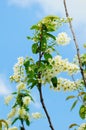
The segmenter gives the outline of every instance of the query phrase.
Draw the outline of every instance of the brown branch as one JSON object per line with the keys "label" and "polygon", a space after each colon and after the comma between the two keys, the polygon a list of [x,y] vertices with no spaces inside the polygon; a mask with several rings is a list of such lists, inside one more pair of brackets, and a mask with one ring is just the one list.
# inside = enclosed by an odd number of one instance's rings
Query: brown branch
{"label": "brown branch", "polygon": [[20,127],[20,130],[25,130],[23,118],[21,121],[22,127]]}
{"label": "brown branch", "polygon": [[[54,130],[54,128],[52,124],[51,120],[46,107],[44,101],[42,93],[42,84],[40,83],[39,82],[37,87],[39,92],[40,97],[40,101],[44,111],[48,120],[49,125],[51,129],[52,130]],[[43,33],[42,35],[42,29],[41,31],[40,39],[39,50],[40,50],[39,55],[39,61],[38,68],[40,68],[41,62],[42,57],[44,53],[42,52],[41,51],[41,45],[42,37]],[[41,79],[41,72],[38,72],[38,78]]]}
{"label": "brown branch", "polygon": [[50,128],[52,129],[50,130],[54,130],[50,117],[47,110],[45,105],[44,102],[43,95],[42,94],[42,90],[41,83],[38,85],[40,86],[38,90],[39,90],[40,100],[41,103],[43,108],[48,120]]}
{"label": "brown branch", "polygon": [[[69,20],[68,23],[69,21],[69,26],[72,34],[75,45],[77,53],[78,60],[79,64],[79,66],[81,73],[84,83],[86,89],[86,81],[83,70],[81,61],[80,56],[80,52],[77,40],[76,39],[75,33],[72,25],[72,22]],[[69,15],[66,3],[66,0],[63,0],[65,11],[67,19],[68,18],[69,18]]]}

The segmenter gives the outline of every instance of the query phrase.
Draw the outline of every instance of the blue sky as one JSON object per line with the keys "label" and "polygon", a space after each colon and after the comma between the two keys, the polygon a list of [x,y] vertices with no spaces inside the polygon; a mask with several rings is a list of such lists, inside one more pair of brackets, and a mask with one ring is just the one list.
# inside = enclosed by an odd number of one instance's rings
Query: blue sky
{"label": "blue sky", "polygon": [[[26,38],[26,36],[31,35],[33,33],[29,30],[30,26],[38,22],[42,18],[47,15],[54,14],[52,15],[57,15],[65,17],[64,9],[63,7],[62,0],[52,0],[54,1],[46,0],[1,0],[0,3],[0,32],[0,86],[1,87],[0,92],[0,100],[1,98],[0,107],[0,118],[6,118],[6,114],[10,111],[10,107],[5,106],[3,102],[3,97],[15,89],[15,85],[14,84],[10,84],[9,80],[9,76],[12,75],[13,71],[12,69],[17,60],[17,57],[21,56],[25,56],[29,55],[34,57],[31,52],[31,43]],[[69,125],[74,122],[76,123],[80,123],[84,122],[79,118],[78,113],[78,104],[77,106],[71,113],[70,111],[70,107],[72,103],[73,102],[65,102],[66,95],[70,95],[70,93],[59,92],[55,92],[49,89],[49,87],[44,87],[43,90],[46,105],[50,114],[52,118],[52,121],[56,130],[67,130]],[[86,41],[86,0],[79,0],[73,1],[75,0],[68,0],[67,3],[71,18],[72,16],[73,18],[73,24],[77,37],[81,53],[85,52],[85,51],[82,46]],[[73,54],[75,54],[75,50],[73,41],[71,39],[71,44],[66,47],[57,48],[63,56],[65,58],[69,57],[70,62],[73,58]],[[26,130],[39,130],[37,129],[46,130],[51,130],[48,126],[46,118],[44,118],[37,121],[32,122],[31,126]],[[39,98],[37,90],[34,89],[32,92],[36,101],[36,105],[32,105],[31,111],[39,111],[43,113],[44,114],[40,104],[39,102]],[[69,30],[67,25],[60,30],[58,31],[64,31],[68,32],[71,36],[70,30]],[[4,106],[4,111],[3,109]]]}

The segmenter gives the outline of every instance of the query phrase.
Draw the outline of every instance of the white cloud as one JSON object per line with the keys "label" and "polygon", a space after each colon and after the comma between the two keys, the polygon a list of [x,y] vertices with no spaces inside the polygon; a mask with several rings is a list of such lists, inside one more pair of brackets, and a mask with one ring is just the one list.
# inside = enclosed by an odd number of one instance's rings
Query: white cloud
{"label": "white cloud", "polygon": [[33,3],[33,0],[8,0],[8,2],[10,5],[14,5],[22,7],[27,7]]}
{"label": "white cloud", "polygon": [[[64,15],[64,11],[63,0],[51,0],[53,1],[47,0],[8,0],[8,1],[11,5],[15,5],[23,7],[27,7],[32,5],[36,3],[39,5],[40,5],[40,6],[45,14],[56,14],[60,13]],[[69,12],[70,12],[70,16],[72,16],[75,20],[76,21],[83,20],[81,21],[86,21],[86,0],[67,0],[67,4]]]}
{"label": "white cloud", "polygon": [[0,95],[9,95],[7,94],[11,93],[10,87],[9,87],[8,83],[5,82],[7,81],[0,76]]}

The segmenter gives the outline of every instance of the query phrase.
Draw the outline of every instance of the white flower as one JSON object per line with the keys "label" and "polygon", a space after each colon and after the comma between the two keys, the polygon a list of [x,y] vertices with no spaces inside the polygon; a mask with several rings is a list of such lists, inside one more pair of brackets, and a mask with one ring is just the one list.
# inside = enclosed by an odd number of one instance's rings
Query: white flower
{"label": "white flower", "polygon": [[8,119],[14,117],[16,113],[16,108],[13,108],[9,114],[8,115]]}
{"label": "white flower", "polygon": [[9,126],[10,126],[12,122],[11,119],[7,119],[6,121]]}
{"label": "white flower", "polygon": [[79,130],[85,130],[86,128],[86,123],[83,123],[83,125],[82,123],[78,129]]}
{"label": "white flower", "polygon": [[24,61],[24,58],[23,57],[19,57],[18,60],[18,62],[14,65],[13,70],[14,71],[13,76],[10,76],[10,80],[12,81],[19,82],[25,78],[25,73],[24,72],[25,70],[23,65]]}
{"label": "white flower", "polygon": [[8,128],[8,130],[18,130],[18,128],[16,127],[11,127],[13,128]]}
{"label": "white flower", "polygon": [[23,99],[23,103],[26,105],[30,104],[31,100],[32,99],[28,96],[25,96]]}
{"label": "white flower", "polygon": [[56,39],[56,40],[59,45],[65,45],[69,44],[70,40],[70,37],[68,37],[67,33],[63,32],[61,33],[59,33]]}
{"label": "white flower", "polygon": [[38,119],[42,117],[40,113],[38,112],[34,113],[32,113],[32,116],[34,119]]}
{"label": "white flower", "polygon": [[26,84],[25,84],[22,82],[21,82],[17,85],[16,89],[17,87],[18,91],[23,90],[26,88]]}
{"label": "white flower", "polygon": [[67,79],[62,78],[58,78],[58,80],[57,87],[50,87],[56,91],[60,91],[61,90],[66,91],[70,91],[77,90],[81,85],[80,81],[78,80],[77,80],[74,82]]}
{"label": "white flower", "polygon": [[5,104],[8,105],[11,100],[12,100],[13,96],[14,95],[7,95],[9,96],[5,97]]}
{"label": "white flower", "polygon": [[24,108],[23,107],[18,109],[18,113],[21,118],[25,118],[23,117],[27,114]]}
{"label": "white flower", "polygon": [[49,62],[52,67],[53,68],[48,69],[50,68],[47,68],[47,65],[44,72],[42,76],[44,81],[44,83],[52,81],[51,80],[51,78],[62,72],[66,72],[70,75],[71,75],[78,72],[79,71],[79,67],[78,66],[74,64],[69,62],[68,59],[62,59],[62,57],[58,55],[56,56],[52,59],[49,59]]}
{"label": "white flower", "polygon": [[19,57],[18,59],[18,63],[20,66],[23,65],[24,61],[24,57]]}

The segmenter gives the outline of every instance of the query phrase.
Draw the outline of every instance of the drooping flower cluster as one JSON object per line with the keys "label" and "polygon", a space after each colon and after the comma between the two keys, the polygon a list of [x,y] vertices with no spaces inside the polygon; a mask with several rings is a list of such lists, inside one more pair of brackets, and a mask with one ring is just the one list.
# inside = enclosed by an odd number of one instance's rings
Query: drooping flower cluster
{"label": "drooping flower cluster", "polygon": [[79,130],[85,130],[86,128],[86,123],[83,123],[83,125],[82,123],[78,129]]}
{"label": "drooping flower cluster", "polygon": [[7,98],[5,98],[5,103],[8,105],[12,98],[14,98],[15,98],[15,101],[11,110],[9,114],[8,115],[8,120],[12,121],[10,122],[12,123],[16,118],[21,119],[27,122],[28,122],[28,125],[33,117],[33,119],[37,119],[41,118],[41,114],[37,112],[36,113],[32,113],[32,116],[29,112],[29,107],[32,100],[33,100],[31,96],[30,97],[30,93],[27,89],[23,89],[22,87],[21,91],[19,88],[18,92],[12,95],[12,97],[11,99],[10,96],[7,96]]}
{"label": "drooping flower cluster", "polygon": [[[32,100],[33,102],[33,99],[30,94],[30,92],[27,88],[27,83],[25,79],[26,78],[25,75],[24,60],[24,58],[23,57],[19,57],[18,60],[18,62],[14,65],[13,69],[14,73],[13,76],[10,77],[11,81],[13,81],[17,83],[16,88],[18,90],[5,98],[5,104],[7,104],[8,105],[13,98],[14,102],[11,110],[9,114],[8,115],[8,120],[11,120],[11,123],[14,122],[14,121],[16,118],[20,120],[21,122],[21,120],[25,121],[27,125],[29,125],[31,120],[31,118],[35,118],[29,113],[29,107]],[[35,115],[39,118],[40,118],[37,114]],[[29,66],[28,69],[30,68]],[[13,127],[12,129],[14,130]],[[35,119],[37,119],[36,117]],[[9,129],[11,129],[10,127]]]}
{"label": "drooping flower cluster", "polygon": [[69,38],[66,32],[61,32],[61,34],[60,32],[56,38],[57,44],[60,45],[65,45],[69,44],[71,39],[70,40],[70,36]]}
{"label": "drooping flower cluster", "polygon": [[61,78],[56,79],[58,80],[57,85],[57,87],[52,87],[52,83],[51,85],[51,89],[55,90],[56,91],[62,91],[60,90],[65,91],[73,91],[78,89],[78,88],[82,89],[82,85],[80,80],[77,80],[74,82],[67,79]]}
{"label": "drooping flower cluster", "polygon": [[[27,94],[30,92],[28,91],[28,93],[24,93],[26,92],[25,91],[27,91],[26,89],[24,90],[23,88],[20,92],[19,90],[17,94],[16,92],[16,96],[12,97],[16,99],[11,111],[8,115],[8,119],[12,119],[13,121],[13,117],[14,119],[17,115],[23,119],[26,118],[30,119],[29,118],[29,112],[28,109],[29,111],[28,106],[29,104],[30,106],[31,98],[29,95],[30,94]],[[8,96],[7,99],[5,97],[5,101],[7,105],[9,101],[6,100],[8,100]],[[22,90],[24,91],[24,92],[23,93]]]}
{"label": "drooping flower cluster", "polygon": [[50,82],[51,78],[62,72],[66,72],[70,75],[71,75],[79,71],[79,67],[76,65],[72,63],[71,63],[66,59],[62,59],[62,57],[58,55],[56,56],[52,59],[49,59],[49,63],[51,64],[52,68],[48,69],[50,68],[46,68],[45,72],[43,74],[44,82],[47,83],[45,82]]}

